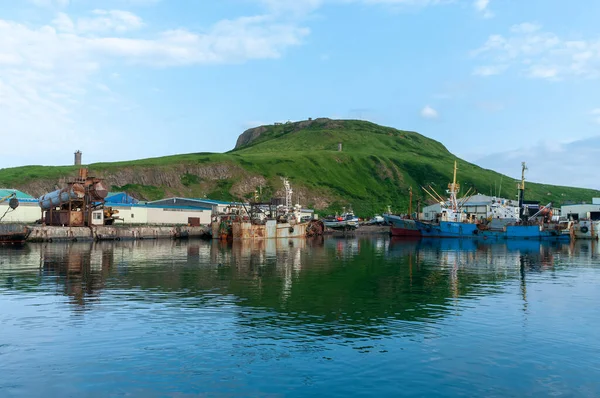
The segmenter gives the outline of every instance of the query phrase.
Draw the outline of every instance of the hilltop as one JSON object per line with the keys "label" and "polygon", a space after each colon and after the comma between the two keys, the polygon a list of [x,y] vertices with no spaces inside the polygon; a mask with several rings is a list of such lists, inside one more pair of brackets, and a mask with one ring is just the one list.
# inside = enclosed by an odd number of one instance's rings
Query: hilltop
{"label": "hilltop", "polygon": [[[413,187],[414,201],[420,200],[424,203],[430,201],[418,187],[429,184],[441,193],[451,178],[454,160],[458,161],[458,179],[465,192],[470,187],[479,192],[489,194],[495,182],[503,181],[505,187],[502,196],[511,197],[516,193],[516,185],[511,183],[512,179],[457,158],[440,143],[415,132],[380,126],[366,121],[348,120],[321,119],[256,127],[240,135],[234,149],[226,153],[197,153],[121,162],[88,164],[90,174],[105,178],[111,190],[125,190],[143,200],[153,200],[170,196],[203,197],[225,200],[236,200],[253,197],[258,191],[261,200],[282,195],[281,177],[288,177],[301,203],[322,211],[339,211],[344,206],[351,206],[357,214],[365,216],[384,211],[389,204],[396,211],[405,211],[408,205],[408,189]],[[0,186],[14,187],[37,196],[52,190],[66,178],[77,174],[78,166],[26,166],[0,170]],[[567,200],[576,201],[590,200],[594,196],[600,196],[600,192],[596,190],[528,183],[527,199],[559,204]],[[515,169],[520,170],[520,164],[515,164]],[[342,151],[337,150],[341,142]]]}

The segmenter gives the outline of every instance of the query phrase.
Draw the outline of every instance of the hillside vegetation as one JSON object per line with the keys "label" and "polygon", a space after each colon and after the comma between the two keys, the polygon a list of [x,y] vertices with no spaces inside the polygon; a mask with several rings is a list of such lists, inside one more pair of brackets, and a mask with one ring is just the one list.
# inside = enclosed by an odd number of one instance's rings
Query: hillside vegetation
{"label": "hillside vegetation", "polygon": [[[260,200],[283,195],[281,177],[288,177],[300,202],[323,212],[339,211],[344,207],[352,207],[357,214],[366,216],[385,211],[389,204],[394,211],[402,212],[407,210],[409,186],[413,188],[414,207],[419,199],[423,205],[431,202],[419,186],[430,185],[442,194],[451,178],[454,160],[458,161],[458,179],[465,193],[470,186],[480,193],[490,194],[494,186],[502,183],[502,197],[516,196],[516,185],[513,179],[464,161],[451,154],[442,144],[417,133],[381,126],[365,121],[318,119],[307,121],[254,128],[243,133],[232,151],[223,154],[209,153],[198,153],[113,163],[100,163],[88,165],[90,174],[105,178],[112,190],[124,190],[143,200],[153,200],[170,196],[203,197],[225,200],[252,199],[257,191]],[[17,188],[37,196],[53,189],[78,172],[75,166],[48,167],[44,166],[27,166],[0,170],[0,186]],[[600,196],[600,192],[595,190],[528,183],[527,199],[559,204],[565,201],[588,201],[594,196]],[[338,143],[342,143],[343,150],[338,152]],[[520,171],[520,164],[515,164],[516,171]]]}

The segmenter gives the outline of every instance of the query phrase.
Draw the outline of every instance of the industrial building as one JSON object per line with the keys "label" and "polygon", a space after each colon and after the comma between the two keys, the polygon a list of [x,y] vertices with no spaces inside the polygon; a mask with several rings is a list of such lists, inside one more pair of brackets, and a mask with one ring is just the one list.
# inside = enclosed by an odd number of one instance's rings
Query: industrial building
{"label": "industrial building", "polygon": [[563,205],[561,208],[561,214],[565,217],[572,220],[577,220],[588,219],[596,221],[600,219],[600,198],[593,198],[591,204],[587,204],[585,203],[579,204]]}
{"label": "industrial building", "polygon": [[205,198],[191,198],[173,197],[149,202],[146,204],[153,206],[181,206],[193,208],[209,209],[215,214],[227,212],[227,209],[232,206],[241,205],[241,203],[230,202],[213,200]]}
{"label": "industrial building", "polygon": [[115,204],[138,204],[139,200],[129,195],[128,193],[124,192],[109,192],[106,198],[105,197],[105,202],[107,202]]}
{"label": "industrial building", "polygon": [[[209,225],[214,214],[228,213],[233,208],[240,208],[249,205],[240,203],[214,200],[205,198],[191,198],[175,197],[147,202],[141,202],[126,192],[108,192],[104,200],[104,220],[108,220],[109,215],[113,220],[112,225]],[[43,217],[39,199],[15,189],[0,189],[0,198],[10,195],[14,192],[19,202],[17,209],[9,211],[8,202],[0,203],[0,217],[6,212],[2,222],[24,223],[31,224],[41,221]],[[308,209],[301,209],[301,217],[308,219],[315,218],[314,210]],[[97,220],[102,224],[102,220]]]}
{"label": "industrial building", "polygon": [[[114,225],[209,225],[213,211],[222,212],[233,203],[217,201],[206,199],[170,198],[146,203],[141,203],[135,198],[124,192],[116,192],[107,194],[104,206],[116,211]],[[0,204],[0,216],[4,215],[3,222],[34,224],[42,219],[42,212],[38,199],[16,189],[0,189],[0,199],[15,193],[20,205],[14,210],[9,210],[8,201]]]}
{"label": "industrial building", "polygon": [[0,191],[0,199],[8,196],[14,193],[19,202],[19,206],[14,210],[9,210],[9,205],[8,201],[0,203],[0,217],[5,216],[0,220],[4,223],[14,222],[19,223],[34,223],[41,218],[41,211],[39,205],[38,200],[30,195],[15,189],[8,189],[2,188]]}

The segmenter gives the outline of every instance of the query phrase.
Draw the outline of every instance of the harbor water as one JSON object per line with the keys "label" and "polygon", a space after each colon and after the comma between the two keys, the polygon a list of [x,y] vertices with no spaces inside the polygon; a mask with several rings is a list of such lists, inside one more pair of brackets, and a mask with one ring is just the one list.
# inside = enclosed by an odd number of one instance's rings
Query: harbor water
{"label": "harbor water", "polygon": [[464,396],[509,397],[535,396],[600,397],[600,250],[596,242],[546,243],[523,241],[493,242],[470,240],[402,240],[364,237],[224,243],[197,241],[149,241],[27,244],[21,248],[0,248],[0,397],[96,397],[119,396],[148,397],[237,396],[280,397],[323,396],[331,397]]}

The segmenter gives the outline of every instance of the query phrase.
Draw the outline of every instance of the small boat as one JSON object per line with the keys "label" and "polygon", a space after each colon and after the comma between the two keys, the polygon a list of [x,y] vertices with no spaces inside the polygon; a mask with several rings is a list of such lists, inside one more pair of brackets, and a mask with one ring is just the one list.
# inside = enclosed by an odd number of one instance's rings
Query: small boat
{"label": "small boat", "polygon": [[26,240],[29,236],[31,232],[31,228],[27,226],[19,224],[14,224],[0,224],[0,245],[22,245]]}
{"label": "small boat", "polygon": [[356,230],[359,226],[359,220],[357,216],[351,211],[342,213],[343,214],[339,216],[329,216],[323,219],[324,226],[335,230],[341,230],[345,231],[352,230]]}

